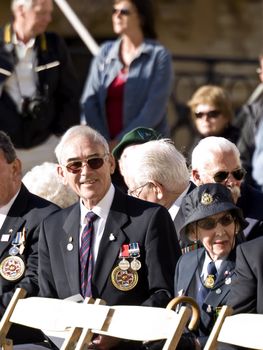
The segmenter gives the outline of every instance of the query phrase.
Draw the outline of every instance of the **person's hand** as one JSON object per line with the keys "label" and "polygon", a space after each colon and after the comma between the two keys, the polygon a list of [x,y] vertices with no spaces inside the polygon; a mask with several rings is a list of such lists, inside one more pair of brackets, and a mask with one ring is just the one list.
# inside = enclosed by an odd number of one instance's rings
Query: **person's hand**
{"label": "person's hand", "polygon": [[113,337],[97,335],[92,341],[89,345],[88,348],[89,349],[104,350],[108,350],[116,346],[117,346],[120,341],[120,339],[118,338],[113,338]]}

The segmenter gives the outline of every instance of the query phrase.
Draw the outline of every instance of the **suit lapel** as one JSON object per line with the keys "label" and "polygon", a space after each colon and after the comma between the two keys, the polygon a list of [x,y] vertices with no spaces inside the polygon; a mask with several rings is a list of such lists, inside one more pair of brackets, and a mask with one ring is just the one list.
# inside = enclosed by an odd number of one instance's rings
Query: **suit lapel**
{"label": "suit lapel", "polygon": [[[18,195],[10,209],[8,213],[0,231],[0,258],[8,247],[10,249],[10,243],[12,242],[18,231],[22,231],[23,225],[25,225],[26,220],[22,216],[24,212],[27,207],[28,199],[28,190],[22,185]],[[6,234],[8,236],[2,236]]]}
{"label": "suit lapel", "polygon": [[[106,223],[104,231],[100,245],[97,259],[94,271],[93,280],[93,284],[96,286],[97,292],[100,295],[104,286],[108,279],[114,267],[114,264],[119,255],[120,248],[125,241],[127,241],[127,237],[122,230],[123,225],[130,219],[125,212],[125,196],[121,192],[116,189],[115,194],[113,201]],[[112,233],[116,240],[110,240],[109,238]]]}
{"label": "suit lapel", "polygon": [[[79,238],[80,216],[80,207],[78,202],[73,207],[66,220],[63,227],[65,234],[62,240],[61,239],[60,247],[64,261],[65,269],[72,295],[80,293],[80,287],[79,264]],[[73,246],[73,250],[68,250],[67,247],[70,242]]]}

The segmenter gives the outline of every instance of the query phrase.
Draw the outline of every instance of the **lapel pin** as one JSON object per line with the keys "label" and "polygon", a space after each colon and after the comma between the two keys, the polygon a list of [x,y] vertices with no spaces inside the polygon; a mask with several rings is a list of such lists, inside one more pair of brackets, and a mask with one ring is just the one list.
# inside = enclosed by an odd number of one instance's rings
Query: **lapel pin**
{"label": "lapel pin", "polygon": [[112,233],[110,233],[109,238],[110,241],[115,241],[116,239],[115,235]]}
{"label": "lapel pin", "polygon": [[13,231],[13,229],[9,229],[8,232],[9,233],[11,234]]}
{"label": "lapel pin", "polygon": [[231,277],[227,277],[225,280],[225,284],[227,285],[231,284],[232,280],[231,281]]}
{"label": "lapel pin", "polygon": [[67,249],[68,251],[72,251],[73,249],[73,243],[72,245],[73,239],[71,235],[69,238],[69,243],[67,245]]}
{"label": "lapel pin", "polygon": [[222,293],[220,292],[222,292],[220,288],[219,288],[217,289],[216,290],[216,294],[218,294],[218,295]]}

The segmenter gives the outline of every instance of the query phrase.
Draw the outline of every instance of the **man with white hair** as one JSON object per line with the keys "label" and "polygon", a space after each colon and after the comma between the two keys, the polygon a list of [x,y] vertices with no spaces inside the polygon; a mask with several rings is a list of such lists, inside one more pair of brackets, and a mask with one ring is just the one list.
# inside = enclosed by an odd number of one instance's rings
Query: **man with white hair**
{"label": "man with white hair", "polygon": [[262,209],[263,205],[263,194],[245,183],[244,180],[246,172],[242,167],[238,148],[230,141],[222,137],[211,136],[202,139],[194,149],[192,153],[192,181],[198,186],[207,183],[213,183],[215,182],[223,184],[231,190],[235,203],[242,209],[246,219],[250,224],[244,231],[247,239],[251,239],[256,237],[262,235],[262,227],[263,213]]}
{"label": "man with white hair", "polygon": [[79,101],[77,82],[70,57],[64,41],[54,33],[46,32],[46,29],[52,18],[53,0],[12,0],[11,8],[13,17],[12,22],[4,26],[0,32],[0,128],[10,136],[16,148],[18,156],[22,160],[24,173],[35,165],[40,164],[44,161],[55,161],[54,149],[58,141],[58,137],[71,126],[79,123]]}
{"label": "man with white hair", "polygon": [[[176,231],[179,232],[182,218],[179,213],[180,207],[183,197],[195,187],[190,181],[190,177],[184,156],[176,149],[171,139],[159,139],[150,141],[141,145],[137,145],[136,148],[131,149],[126,160],[127,170],[124,175],[125,181],[129,189],[128,192],[131,195],[141,199],[160,204],[167,208],[175,225]],[[185,243],[180,242],[182,247]]]}

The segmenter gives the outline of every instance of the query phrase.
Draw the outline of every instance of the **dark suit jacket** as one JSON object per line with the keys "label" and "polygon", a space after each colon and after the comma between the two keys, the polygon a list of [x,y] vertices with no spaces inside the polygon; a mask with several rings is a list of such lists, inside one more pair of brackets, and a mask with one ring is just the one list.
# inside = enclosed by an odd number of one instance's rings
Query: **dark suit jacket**
{"label": "dark suit jacket", "polygon": [[[8,304],[11,299],[16,288],[23,287],[27,292],[27,296],[38,295],[38,278],[37,274],[38,262],[38,245],[39,225],[41,221],[51,213],[58,209],[58,207],[50,202],[31,193],[27,189],[23,184],[18,195],[10,209],[6,218],[0,231],[0,262],[10,255],[9,250],[12,246],[12,242],[18,232],[22,231],[24,227],[26,231],[26,237],[25,248],[23,254],[19,256],[24,260],[26,267],[25,273],[20,280],[14,281],[7,280],[0,276],[0,315],[2,316]],[[14,341],[22,335],[16,332]],[[10,235],[7,242],[3,236],[3,235]]]}
{"label": "dark suit jacket", "polygon": [[262,296],[263,282],[263,269],[262,258],[263,236],[254,240],[242,244],[237,248],[236,269],[235,273],[236,277],[231,290],[229,303],[234,309],[235,313],[263,313],[263,300]]}
{"label": "dark suit jacket", "polygon": [[[226,304],[229,296],[235,264],[235,251],[232,251],[228,258],[223,262],[222,262],[214,288],[209,292],[204,302],[203,308],[201,311],[201,319],[199,327],[199,333],[201,344],[205,344],[206,338],[210,333],[212,327],[215,320],[216,312],[216,308]],[[186,295],[196,299],[196,273],[199,266],[200,272],[202,268],[205,255],[205,251],[204,247],[199,249],[182,255],[176,267],[174,282],[175,296],[182,295]]]}
{"label": "dark suit jacket", "polygon": [[263,209],[262,211],[263,203],[263,193],[244,182],[241,186],[241,195],[237,202],[237,206],[241,208],[245,217],[249,224],[249,225],[244,231],[245,237],[246,235],[246,240],[250,240],[259,237],[263,235]]}
{"label": "dark suit jacket", "polygon": [[[173,279],[174,269],[180,255],[180,250],[173,223],[168,212],[164,207],[128,196],[117,189],[115,194],[105,227],[93,273],[92,288],[93,297],[104,299],[109,305],[118,304],[148,305],[165,306],[173,292]],[[39,246],[39,272],[40,294],[47,297],[64,298],[80,293],[79,266],[79,239],[80,213],[79,202],[69,208],[59,211],[44,221],[41,228]],[[113,269],[117,266],[119,261],[118,257],[121,246],[133,242],[138,242],[140,246],[140,259],[142,266],[138,273],[138,285],[129,291],[118,290],[112,283],[111,276]],[[73,250],[67,251],[68,238],[72,236]],[[111,233],[117,238],[113,241],[108,239]]]}

